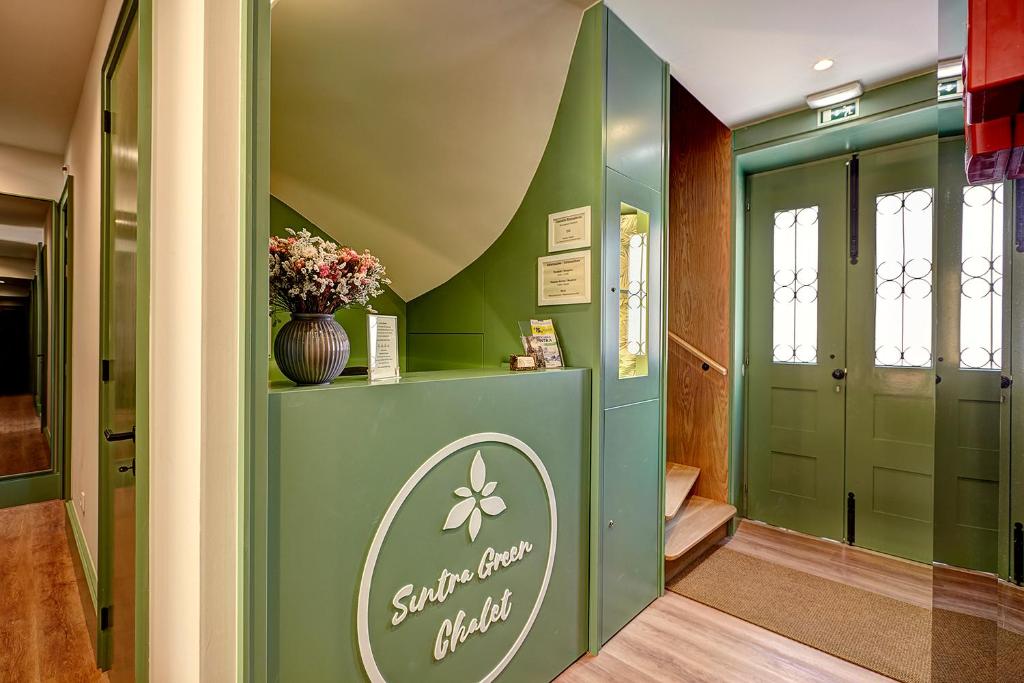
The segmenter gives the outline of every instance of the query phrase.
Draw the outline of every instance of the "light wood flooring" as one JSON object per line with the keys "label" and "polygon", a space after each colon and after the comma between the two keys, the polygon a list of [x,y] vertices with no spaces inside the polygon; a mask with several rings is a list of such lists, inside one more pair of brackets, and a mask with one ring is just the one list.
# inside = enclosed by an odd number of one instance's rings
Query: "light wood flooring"
{"label": "light wood flooring", "polygon": [[46,438],[40,430],[40,421],[35,412],[32,397],[28,395],[16,395],[12,396],[0,396],[0,476],[25,473],[50,469],[50,458]]}
{"label": "light wood flooring", "polygon": [[107,680],[97,669],[76,582],[73,561],[64,530],[65,508],[60,500],[0,510],[0,683],[90,683]]}
{"label": "light wood flooring", "polygon": [[[587,655],[576,662],[558,680],[567,683],[618,681],[796,682],[803,681],[889,681],[886,677],[668,591],[610,640],[596,657]],[[1024,590],[996,582],[993,576],[925,565],[744,520],[733,537],[720,541],[732,550],[930,609],[942,609],[998,621],[1004,628],[1015,631],[1024,626]]]}
{"label": "light wood flooring", "polygon": [[771,683],[889,681],[885,677],[673,593],[666,593],[645,610],[607,643],[598,656],[585,656],[560,676],[558,681],[568,683],[627,681],[632,682],[756,682]]}

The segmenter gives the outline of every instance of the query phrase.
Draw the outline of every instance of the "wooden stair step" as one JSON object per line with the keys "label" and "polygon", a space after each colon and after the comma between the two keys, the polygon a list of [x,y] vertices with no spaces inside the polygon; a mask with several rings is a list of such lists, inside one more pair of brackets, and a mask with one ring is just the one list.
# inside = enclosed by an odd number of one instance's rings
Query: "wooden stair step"
{"label": "wooden stair step", "polygon": [[665,517],[667,521],[676,515],[695,483],[700,473],[700,468],[671,462],[667,464],[665,492]]}
{"label": "wooden stair step", "polygon": [[698,496],[693,496],[686,500],[679,513],[665,527],[665,560],[674,560],[680,557],[735,516],[736,508],[731,505]]}

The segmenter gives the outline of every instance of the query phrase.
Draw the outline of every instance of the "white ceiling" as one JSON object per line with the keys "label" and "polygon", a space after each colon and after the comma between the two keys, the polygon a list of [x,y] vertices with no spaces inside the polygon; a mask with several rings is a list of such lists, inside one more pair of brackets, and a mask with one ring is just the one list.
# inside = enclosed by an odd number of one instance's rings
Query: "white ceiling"
{"label": "white ceiling", "polygon": [[[938,45],[938,3],[934,0],[859,0],[810,2],[803,0],[606,0],[611,9],[671,66],[672,75],[725,124],[734,127],[806,106],[803,99],[809,94],[859,79],[867,87],[935,67]],[[835,60],[835,67],[816,73],[811,66],[824,56]]]}
{"label": "white ceiling", "polygon": [[83,85],[104,4],[103,0],[0,0],[0,130],[0,143],[53,154],[63,154]]}
{"label": "white ceiling", "polygon": [[346,246],[374,251],[388,269],[394,291],[407,301],[445,282],[478,257],[505,229],[529,186],[545,148],[558,106],[585,3],[581,0],[447,0],[388,2],[377,0],[281,0],[272,13],[271,192]]}

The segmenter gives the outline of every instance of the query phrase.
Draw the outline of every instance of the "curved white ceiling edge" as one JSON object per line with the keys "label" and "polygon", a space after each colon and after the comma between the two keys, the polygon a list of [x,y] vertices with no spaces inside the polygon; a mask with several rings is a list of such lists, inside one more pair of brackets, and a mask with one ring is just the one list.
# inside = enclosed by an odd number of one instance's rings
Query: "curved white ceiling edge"
{"label": "curved white ceiling edge", "polygon": [[344,245],[373,251],[387,267],[394,292],[408,301],[447,281],[481,255],[502,233],[522,201],[544,153],[558,109],[585,4],[568,0],[504,0],[498,3],[457,0],[391,3],[368,0],[291,0],[275,6],[272,25],[271,192]]}

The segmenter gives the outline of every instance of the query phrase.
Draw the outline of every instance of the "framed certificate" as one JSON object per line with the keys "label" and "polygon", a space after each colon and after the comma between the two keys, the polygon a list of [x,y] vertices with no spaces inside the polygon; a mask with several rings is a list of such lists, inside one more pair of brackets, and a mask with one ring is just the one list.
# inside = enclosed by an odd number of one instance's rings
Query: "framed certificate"
{"label": "framed certificate", "polygon": [[538,257],[538,306],[590,303],[591,299],[591,254],[589,250],[562,255]]}
{"label": "framed certificate", "polygon": [[563,251],[572,249],[587,248],[591,246],[591,207],[587,206],[555,213],[548,215],[548,252],[555,252]]}
{"label": "framed certificate", "polygon": [[369,383],[388,380],[393,381],[399,378],[398,320],[397,316],[370,314],[367,316],[368,326],[368,359],[367,370]]}

